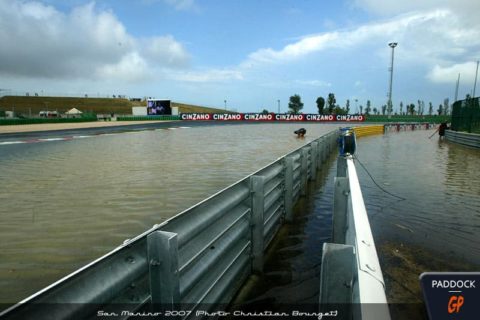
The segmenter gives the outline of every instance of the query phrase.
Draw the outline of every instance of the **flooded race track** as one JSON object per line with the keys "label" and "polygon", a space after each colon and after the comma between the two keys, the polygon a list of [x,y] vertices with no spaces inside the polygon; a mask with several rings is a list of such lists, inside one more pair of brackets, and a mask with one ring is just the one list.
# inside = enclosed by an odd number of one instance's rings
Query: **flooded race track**
{"label": "flooded race track", "polygon": [[[305,140],[296,139],[292,132],[299,128],[299,124],[255,124],[153,130],[97,136],[77,140],[0,146],[0,289],[0,303],[16,302],[116,247],[127,239],[174,215],[313,139],[335,129],[339,125],[303,124],[307,129]],[[387,296],[390,302],[413,303],[422,301],[417,277],[424,271],[480,271],[480,151],[427,137],[433,132],[422,130],[359,138],[356,166],[387,286]],[[278,237],[272,244],[266,263],[266,278],[259,280],[243,298],[246,302],[265,301],[276,303],[300,302],[315,303],[318,299],[319,275],[322,242],[330,240],[331,208],[333,204],[333,179],[335,172],[335,156],[331,155],[307,193],[297,206],[295,222],[282,228]],[[375,185],[369,173],[384,191]]]}
{"label": "flooded race track", "polygon": [[0,288],[9,290],[0,290],[0,303],[16,302],[109,251],[123,242],[193,205],[289,152],[326,133],[336,129],[339,125],[302,124],[308,131],[304,139],[297,139],[293,132],[300,124],[253,124],[170,128],[88,136],[68,141],[54,141],[0,146]]}
{"label": "flooded race track", "polygon": [[480,271],[480,150],[467,147],[441,140],[436,136],[429,140],[430,131],[413,131],[359,139],[357,157],[379,185],[394,196],[386,193],[378,188],[358,162],[356,166],[379,255],[387,288],[387,300],[392,303],[417,303],[423,301],[418,278],[422,272],[433,271]]}
{"label": "flooded race track", "polygon": [[[386,285],[387,298],[390,304],[392,319],[426,319],[419,279],[421,273],[429,271],[480,271],[480,151],[433,138],[428,139],[432,132],[421,130],[358,138],[356,166]],[[268,253],[263,277],[253,276],[237,298],[232,308],[243,307],[268,306],[274,309],[287,305],[318,303],[322,243],[331,241],[331,216],[333,204],[333,183],[336,172],[336,156],[332,156],[309,189],[307,198],[302,199],[295,208],[295,222],[283,227]]]}

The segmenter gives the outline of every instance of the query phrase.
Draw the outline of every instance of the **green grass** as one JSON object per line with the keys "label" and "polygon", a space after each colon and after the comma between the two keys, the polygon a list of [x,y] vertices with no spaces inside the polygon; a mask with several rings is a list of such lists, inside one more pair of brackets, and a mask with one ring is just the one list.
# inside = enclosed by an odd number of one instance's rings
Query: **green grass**
{"label": "green grass", "polygon": [[[76,108],[85,113],[98,114],[109,114],[114,113],[118,115],[132,115],[132,107],[141,105],[146,106],[146,102],[132,102],[127,99],[101,98],[81,98],[59,97],[13,96],[5,96],[0,98],[0,111],[13,111],[18,115],[22,115],[25,117],[34,117],[38,116],[40,111],[57,111],[60,113],[64,113],[72,108]],[[232,112],[220,109],[203,107],[181,103],[172,102],[171,107],[178,107],[180,113],[219,113]]]}

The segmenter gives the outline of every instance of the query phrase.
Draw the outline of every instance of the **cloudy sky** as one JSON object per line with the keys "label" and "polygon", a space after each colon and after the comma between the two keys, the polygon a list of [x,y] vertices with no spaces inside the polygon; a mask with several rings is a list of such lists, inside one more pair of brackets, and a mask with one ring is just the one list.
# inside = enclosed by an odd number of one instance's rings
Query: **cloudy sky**
{"label": "cloudy sky", "polygon": [[374,107],[380,108],[387,100],[391,51],[387,43],[396,41],[393,89],[394,110],[402,100],[404,104],[421,100],[438,106],[445,98],[454,99],[456,81],[460,72],[459,99],[472,92],[477,62],[480,57],[480,0],[346,0],[340,1],[278,0],[99,0],[95,1],[73,0],[0,0],[0,94],[33,92],[59,94],[85,94],[102,96],[120,94],[135,97],[169,98],[175,101],[223,108],[226,99],[228,108],[244,112],[256,112],[265,108],[276,112],[279,99],[282,112],[286,111],[289,97],[298,93],[305,104],[303,112],[315,113],[315,99],[333,92],[342,107],[349,98],[353,109],[371,100]]}

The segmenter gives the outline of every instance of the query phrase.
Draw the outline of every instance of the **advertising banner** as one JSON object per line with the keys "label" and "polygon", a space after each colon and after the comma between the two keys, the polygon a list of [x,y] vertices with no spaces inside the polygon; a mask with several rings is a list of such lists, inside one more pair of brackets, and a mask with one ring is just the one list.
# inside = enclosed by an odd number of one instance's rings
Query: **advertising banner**
{"label": "advertising banner", "polygon": [[365,121],[365,115],[331,115],[309,114],[280,114],[270,113],[266,114],[262,113],[238,113],[234,114],[226,113],[181,113],[181,120],[200,121],[269,121],[292,122],[361,122]]}

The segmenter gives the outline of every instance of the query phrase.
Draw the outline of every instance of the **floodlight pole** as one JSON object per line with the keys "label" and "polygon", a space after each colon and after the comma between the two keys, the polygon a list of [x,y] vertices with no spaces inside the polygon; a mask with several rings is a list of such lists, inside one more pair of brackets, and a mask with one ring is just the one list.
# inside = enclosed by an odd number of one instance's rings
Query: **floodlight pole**
{"label": "floodlight pole", "polygon": [[478,72],[479,65],[479,61],[477,61],[476,73],[475,78],[473,92],[472,98],[476,97],[475,96],[476,87]]}
{"label": "floodlight pole", "polygon": [[277,100],[278,106],[278,114],[280,114],[280,100]]}
{"label": "floodlight pole", "polygon": [[459,72],[456,85],[455,96],[454,102],[456,102],[458,98],[459,80],[460,82],[460,74]]}
{"label": "floodlight pole", "polygon": [[391,118],[392,104],[392,92],[393,74],[394,54],[394,49],[397,45],[399,43],[395,42],[392,42],[388,44],[392,49],[391,59],[390,76],[389,90],[388,101],[387,111],[388,113],[388,118]]}

